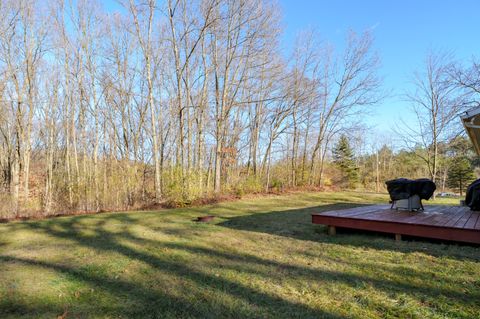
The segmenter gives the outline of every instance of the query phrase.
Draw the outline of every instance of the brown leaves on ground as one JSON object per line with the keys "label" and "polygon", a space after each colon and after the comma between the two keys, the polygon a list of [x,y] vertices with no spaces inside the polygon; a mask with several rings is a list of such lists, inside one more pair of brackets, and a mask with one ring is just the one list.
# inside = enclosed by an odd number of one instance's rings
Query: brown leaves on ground
{"label": "brown leaves on ground", "polygon": [[58,316],[57,315],[57,319],[66,319],[68,314],[68,310],[65,309],[63,313],[64,314],[62,314]]}

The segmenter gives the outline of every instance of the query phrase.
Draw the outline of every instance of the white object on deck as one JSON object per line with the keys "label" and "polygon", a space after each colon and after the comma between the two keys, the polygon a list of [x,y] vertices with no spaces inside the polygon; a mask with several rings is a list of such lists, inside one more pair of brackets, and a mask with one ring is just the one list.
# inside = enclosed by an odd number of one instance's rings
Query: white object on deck
{"label": "white object on deck", "polygon": [[413,195],[407,199],[397,200],[394,202],[394,206],[393,207],[397,209],[401,209],[405,210],[414,211],[418,210],[423,209],[423,206],[422,206],[420,197],[417,195]]}

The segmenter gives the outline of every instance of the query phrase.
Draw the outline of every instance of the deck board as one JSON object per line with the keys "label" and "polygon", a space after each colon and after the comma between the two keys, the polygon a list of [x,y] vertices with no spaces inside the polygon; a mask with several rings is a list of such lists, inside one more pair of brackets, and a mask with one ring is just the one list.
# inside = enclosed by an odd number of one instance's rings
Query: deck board
{"label": "deck board", "polygon": [[464,227],[465,228],[474,229],[475,227],[476,222],[478,218],[478,214],[472,213],[470,217]]}
{"label": "deck board", "polygon": [[440,217],[444,218],[444,213],[450,208],[448,207],[443,207],[433,206],[427,212],[421,213],[415,213],[415,215],[411,218],[402,222],[417,224],[435,225],[438,223],[437,220]]}
{"label": "deck board", "polygon": [[425,224],[437,226],[442,226],[446,223],[452,218],[457,215],[455,210],[453,210],[449,207],[441,209],[440,209],[434,213],[431,213],[430,217],[426,218],[427,219],[422,220],[422,223]]}
{"label": "deck board", "polygon": [[424,212],[413,212],[390,209],[389,205],[374,205],[368,206],[323,212],[312,214],[312,222],[316,224],[321,224],[332,226],[375,231],[396,234],[457,241],[480,244],[480,212],[471,211],[468,207],[448,206],[426,206]]}
{"label": "deck board", "polygon": [[465,225],[469,219],[472,214],[470,213],[472,212],[466,212],[457,222],[454,226],[456,228],[464,228]]}
{"label": "deck board", "polygon": [[360,215],[368,213],[370,213],[379,209],[386,208],[389,206],[385,205],[384,206],[380,206],[376,207],[372,206],[358,207],[354,208],[344,209],[340,211],[329,211],[328,213],[333,215],[337,214],[337,212],[342,216],[351,216]]}
{"label": "deck board", "polygon": [[455,225],[463,216],[470,213],[468,210],[462,209],[464,207],[458,207],[454,214],[452,214],[452,218],[443,226],[447,227],[451,227]]}
{"label": "deck board", "polygon": [[480,230],[480,214],[479,217],[477,221],[475,226],[475,230]]}

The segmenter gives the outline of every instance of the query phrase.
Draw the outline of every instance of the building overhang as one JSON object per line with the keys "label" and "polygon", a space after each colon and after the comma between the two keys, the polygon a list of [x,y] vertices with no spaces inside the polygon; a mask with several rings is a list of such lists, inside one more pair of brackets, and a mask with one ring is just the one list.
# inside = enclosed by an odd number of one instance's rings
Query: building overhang
{"label": "building overhang", "polygon": [[476,107],[469,110],[465,112],[461,115],[461,119],[464,127],[472,143],[477,154],[480,156],[480,107]]}

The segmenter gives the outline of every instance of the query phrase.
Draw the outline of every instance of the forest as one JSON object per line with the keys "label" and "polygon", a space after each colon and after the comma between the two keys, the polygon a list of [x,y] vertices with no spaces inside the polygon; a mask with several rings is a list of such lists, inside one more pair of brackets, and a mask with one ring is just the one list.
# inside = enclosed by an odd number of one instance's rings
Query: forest
{"label": "forest", "polygon": [[[424,65],[411,75],[414,90],[404,93],[405,109],[414,114],[416,122],[401,122],[391,130],[395,139],[380,136],[364,120],[390,92],[380,71],[381,53],[376,49],[374,30],[352,30],[344,34],[344,44],[338,47],[322,37],[320,30],[310,29],[300,32],[289,51],[282,47],[282,10],[276,2],[268,0],[121,0],[116,10],[106,10],[100,0],[1,0],[0,5],[0,218],[146,208],[158,205],[182,206],[220,197],[301,189],[352,189],[383,193],[385,181],[397,177],[430,178],[436,182],[438,190],[463,194],[467,185],[476,178],[477,158],[469,141],[465,136],[458,116],[465,110],[480,105],[480,64],[475,57],[468,61],[459,62],[453,53],[433,50],[425,54]],[[378,136],[374,139],[365,138],[368,134]]]}

